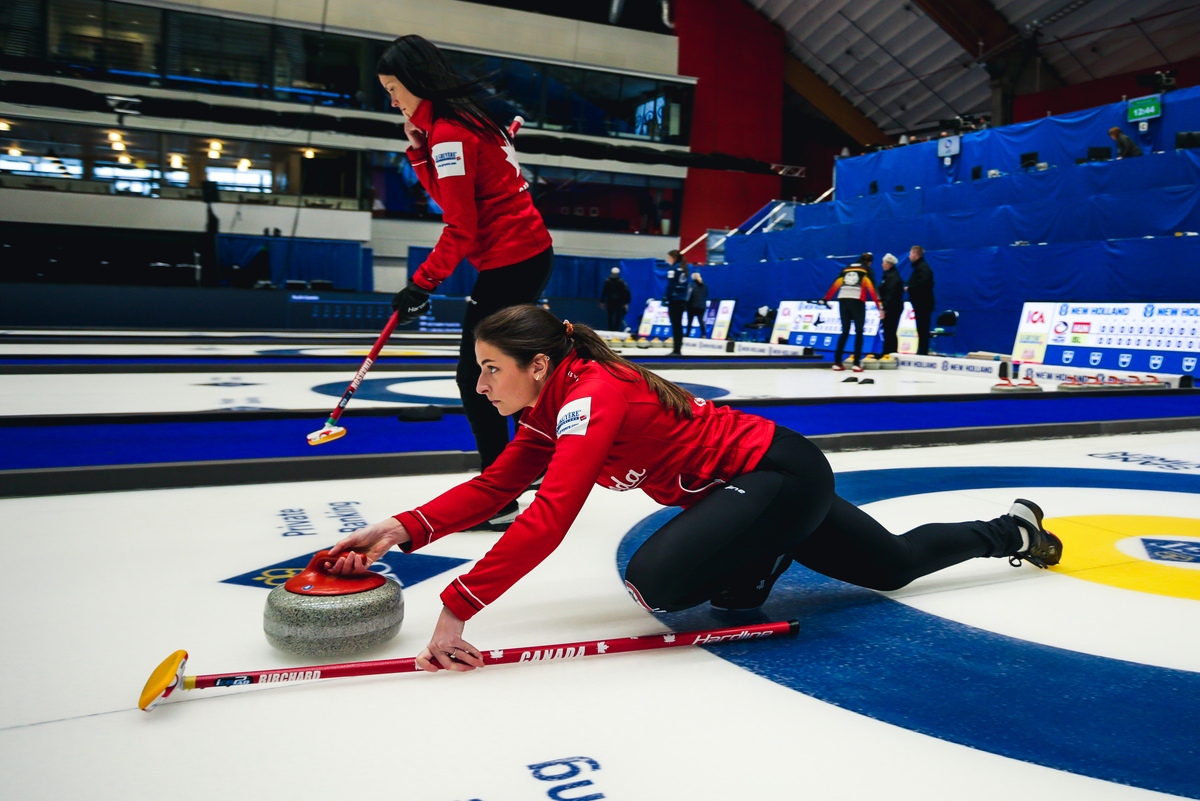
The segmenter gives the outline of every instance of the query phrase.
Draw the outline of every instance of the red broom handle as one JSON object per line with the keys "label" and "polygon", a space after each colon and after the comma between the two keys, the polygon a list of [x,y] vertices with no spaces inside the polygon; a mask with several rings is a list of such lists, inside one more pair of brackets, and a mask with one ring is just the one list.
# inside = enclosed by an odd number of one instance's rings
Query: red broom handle
{"label": "red broom handle", "polygon": [[348,386],[341,399],[327,420],[326,426],[337,422],[349,401],[359,386],[393,332],[398,322],[398,311],[394,311],[359,370]]}
{"label": "red broom handle", "polygon": [[[739,627],[711,629],[546,645],[522,648],[481,650],[486,665],[569,659],[595,655],[634,652],[686,646],[708,645],[797,634],[800,622],[793,620]],[[212,674],[185,678],[184,689],[200,689],[221,686],[274,683],[421,671],[414,658],[323,665],[242,673]]]}

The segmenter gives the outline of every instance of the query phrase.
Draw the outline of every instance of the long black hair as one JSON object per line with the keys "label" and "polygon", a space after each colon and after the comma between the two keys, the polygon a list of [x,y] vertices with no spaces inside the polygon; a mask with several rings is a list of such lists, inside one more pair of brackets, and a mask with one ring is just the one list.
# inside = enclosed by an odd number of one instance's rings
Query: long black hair
{"label": "long black hair", "polygon": [[485,139],[496,139],[502,143],[510,142],[504,123],[479,102],[488,95],[490,86],[485,79],[467,79],[458,74],[442,52],[433,44],[419,35],[411,34],[396,39],[386,48],[377,63],[377,74],[395,76],[410,93],[432,104],[433,119],[447,119],[457,122]]}
{"label": "long black hair", "polygon": [[475,339],[494,346],[513,359],[522,367],[526,367],[540,354],[545,354],[555,369],[573,353],[584,359],[598,363],[614,376],[625,381],[644,381],[663,405],[685,419],[693,418],[692,395],[681,387],[620,356],[590,327],[581,323],[568,324],[547,310],[534,305],[519,305],[505,308],[485,318],[474,329]]}

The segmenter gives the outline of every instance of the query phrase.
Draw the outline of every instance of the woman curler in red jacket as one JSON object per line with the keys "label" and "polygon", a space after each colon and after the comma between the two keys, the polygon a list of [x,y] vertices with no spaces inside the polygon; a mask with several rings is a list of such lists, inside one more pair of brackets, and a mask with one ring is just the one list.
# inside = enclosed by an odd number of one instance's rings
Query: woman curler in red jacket
{"label": "woman curler in red jacket", "polygon": [[[406,115],[405,130],[409,140],[408,157],[422,185],[442,209],[445,226],[434,249],[423,264],[410,269],[408,284],[392,299],[401,324],[413,321],[429,308],[428,296],[466,258],[479,272],[465,316],[456,380],[484,469],[491,465],[509,442],[509,424],[474,389],[479,370],[474,361],[474,325],[493,312],[512,305],[536,302],[547,284],[554,264],[551,238],[530,196],[510,137],[503,125],[478,102],[485,84],[460,77],[438,49],[420,36],[411,35],[395,39],[382,54],[377,66],[380,81],[394,106]],[[478,527],[503,530],[517,513],[515,501]]]}
{"label": "woman curler in red jacket", "polygon": [[594,485],[621,492],[639,489],[659,503],[685,509],[645,541],[629,561],[624,581],[631,596],[650,611],[676,611],[708,601],[718,608],[740,610],[758,608],[792,560],[839,580],[879,590],[895,590],[917,578],[974,557],[996,556],[1045,567],[1061,560],[1062,542],[1041,527],[1042,513],[1035,503],[1018,499],[1007,514],[993,520],[923,525],[899,537],[834,492],[834,476],[822,452],[805,438],[766,419],[710,403],[616,355],[591,328],[562,321],[537,306],[508,307],[481,322],[475,331],[479,392],[505,416],[522,412],[518,434],[497,461],[480,475],[425,504],[349,535],[333,547],[333,571],[346,574],[363,571],[395,544],[407,553],[488,517],[519,494],[543,469],[546,476],[534,500],[486,555],[442,592],[443,609],[429,643],[417,660],[425,669],[467,670],[483,665],[480,652],[463,638],[464,625],[555,550],[564,539]]}

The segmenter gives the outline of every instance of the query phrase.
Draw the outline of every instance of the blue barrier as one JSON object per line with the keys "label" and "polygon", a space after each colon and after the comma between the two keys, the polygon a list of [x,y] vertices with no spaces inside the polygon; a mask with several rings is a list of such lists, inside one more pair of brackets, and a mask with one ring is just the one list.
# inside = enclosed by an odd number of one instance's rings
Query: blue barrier
{"label": "blue barrier", "polygon": [[265,249],[269,260],[270,280],[279,287],[289,280],[328,280],[338,289],[365,292],[373,292],[372,262],[370,249],[366,249],[358,242],[290,237],[269,237],[250,235],[222,234],[217,237],[218,254],[222,264],[245,267]]}
{"label": "blue barrier", "polygon": [[[920,187],[927,191],[957,182],[969,184],[972,168],[980,167],[984,173],[992,169],[1014,174],[1020,167],[1020,154],[1037,151],[1039,161],[1063,168],[1073,168],[1078,158],[1086,157],[1088,147],[1114,147],[1107,130],[1115,125],[1132,137],[1144,152],[1173,151],[1175,132],[1200,130],[1200,87],[1192,87],[1162,95],[1162,118],[1151,121],[1147,132],[1142,133],[1126,122],[1126,103],[1115,103],[1083,111],[962,135],[960,155],[952,157],[949,167],[936,155],[936,142],[915,144],[837,161],[835,165],[836,196],[843,200],[868,195],[872,181],[885,192],[900,184],[910,189]],[[1129,169],[1132,174],[1147,164],[1138,159],[1138,165]]]}

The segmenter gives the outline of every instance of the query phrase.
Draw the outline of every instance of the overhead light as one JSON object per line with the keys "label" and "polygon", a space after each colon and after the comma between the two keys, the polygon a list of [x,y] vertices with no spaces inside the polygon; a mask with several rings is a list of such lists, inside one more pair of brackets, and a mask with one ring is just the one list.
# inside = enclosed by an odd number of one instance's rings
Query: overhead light
{"label": "overhead light", "polygon": [[122,135],[118,132],[110,132],[108,135],[108,140],[111,142],[118,142],[122,140]]}
{"label": "overhead light", "polygon": [[126,149],[126,145],[122,142],[118,141],[114,141],[111,146],[114,151],[123,151]]}
{"label": "overhead light", "polygon": [[122,164],[131,164],[131,158],[127,155],[122,155],[118,157],[118,162]]}
{"label": "overhead light", "polygon": [[17,157],[21,156],[21,152],[19,148],[12,147],[7,150],[7,154],[13,157]]}
{"label": "overhead light", "polygon": [[315,158],[315,151],[311,149],[305,149],[304,152],[304,158],[311,159]]}
{"label": "overhead light", "polygon": [[218,141],[210,141],[210,150],[221,151],[222,149],[222,143]]}
{"label": "overhead light", "polygon": [[183,167],[183,161],[182,156],[176,154],[170,155],[169,161],[170,167],[174,169],[179,169]]}
{"label": "overhead light", "polygon": [[209,159],[216,159],[220,158],[220,152],[216,150],[212,150],[210,149],[207,154]]}
{"label": "overhead light", "polygon": [[0,122],[0,131],[10,131],[11,127],[9,123],[5,122]]}
{"label": "overhead light", "polygon": [[250,168],[251,164],[250,160],[244,158],[238,161],[237,168],[240,171],[246,171]]}

